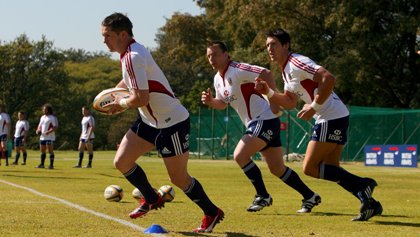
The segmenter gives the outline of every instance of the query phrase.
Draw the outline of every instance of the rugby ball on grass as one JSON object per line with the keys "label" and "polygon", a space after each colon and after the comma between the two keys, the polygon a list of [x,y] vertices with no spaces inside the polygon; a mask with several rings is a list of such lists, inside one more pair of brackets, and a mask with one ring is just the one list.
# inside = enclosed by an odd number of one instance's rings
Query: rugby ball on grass
{"label": "rugby ball on grass", "polygon": [[[113,96],[119,96],[125,98],[129,98],[130,94],[128,90],[124,88],[110,88],[102,91],[96,96],[93,102],[93,108],[97,111],[103,114],[108,115],[108,112],[111,107],[103,107],[115,101]],[[112,114],[114,115],[125,111],[127,109],[123,109],[117,113]]]}
{"label": "rugby ball on grass", "polygon": [[119,202],[123,197],[123,189],[118,185],[111,185],[107,187],[104,192],[104,197],[107,201],[114,202]]}
{"label": "rugby ball on grass", "polygon": [[162,197],[163,201],[166,202],[170,202],[174,199],[175,195],[175,191],[173,187],[169,185],[165,185],[161,187],[160,188],[158,191]]}
{"label": "rugby ball on grass", "polygon": [[132,192],[132,196],[134,199],[139,200],[144,197],[143,195],[138,188],[135,188]]}

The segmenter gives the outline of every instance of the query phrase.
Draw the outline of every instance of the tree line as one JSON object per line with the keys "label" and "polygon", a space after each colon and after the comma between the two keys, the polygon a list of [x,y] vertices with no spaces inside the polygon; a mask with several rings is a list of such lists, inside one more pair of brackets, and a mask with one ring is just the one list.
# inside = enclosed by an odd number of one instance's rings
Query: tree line
{"label": "tree line", "polygon": [[[418,0],[384,0],[359,2],[355,0],[337,1],[291,0],[235,0],[231,1],[213,0],[195,0],[205,12],[196,16],[176,12],[156,34],[157,47],[151,50],[154,57],[166,75],[176,94],[192,114],[198,112],[201,91],[211,86],[214,73],[205,56],[207,43],[212,40],[222,40],[227,44],[233,59],[267,67],[275,73],[279,88],[282,88],[280,68],[270,63],[265,47],[265,30],[279,26],[288,31],[292,38],[292,50],[310,57],[333,73],[337,79],[336,91],[347,105],[404,108],[420,108],[420,56],[417,52],[420,48],[420,22]],[[110,58],[110,53],[98,52],[89,52],[79,49],[58,49],[45,37],[35,43],[24,34],[9,42],[0,42],[0,103],[4,104],[13,121],[17,120],[17,111],[25,111],[31,126],[29,147],[37,148],[38,138],[34,132],[42,113],[41,106],[46,103],[52,104],[55,113],[59,120],[59,127],[56,146],[65,149],[76,149],[80,133],[81,109],[83,105],[90,106],[95,95],[103,89],[113,87],[121,78],[119,62]],[[135,110],[115,116],[105,116],[93,113],[97,122],[95,148],[100,149],[113,149],[136,115]]]}

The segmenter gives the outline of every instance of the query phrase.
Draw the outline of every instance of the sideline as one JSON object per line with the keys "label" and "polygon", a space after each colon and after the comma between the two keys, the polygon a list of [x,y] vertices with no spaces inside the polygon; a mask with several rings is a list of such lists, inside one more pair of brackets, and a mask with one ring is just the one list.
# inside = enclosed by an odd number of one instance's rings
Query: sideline
{"label": "sideline", "polygon": [[[84,212],[89,213],[96,216],[113,221],[129,227],[142,233],[146,235],[144,232],[145,228],[142,227],[134,224],[128,221],[117,218],[98,212],[89,209],[74,203],[70,202],[66,200],[62,199],[42,193],[34,189],[23,186],[13,183],[0,179],[0,183],[2,183],[18,188],[23,189],[32,193],[39,196],[48,198],[59,202],[66,205]],[[156,236],[166,236],[168,235],[158,234],[149,234],[147,235]]]}

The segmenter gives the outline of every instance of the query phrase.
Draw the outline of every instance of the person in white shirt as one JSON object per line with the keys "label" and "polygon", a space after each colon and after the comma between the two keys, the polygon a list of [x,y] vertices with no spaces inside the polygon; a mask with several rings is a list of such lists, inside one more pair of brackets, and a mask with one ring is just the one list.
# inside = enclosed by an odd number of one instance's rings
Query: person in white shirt
{"label": "person in white shirt", "polygon": [[115,13],[106,17],[102,23],[102,35],[105,43],[111,52],[116,52],[120,54],[120,63],[122,70],[122,80],[118,83],[117,87],[127,88],[132,95],[128,98],[116,97],[114,102],[109,104],[111,114],[127,108],[138,109],[139,117],[122,139],[114,159],[114,164],[130,183],[140,190],[144,197],[137,208],[128,215],[132,218],[142,217],[151,210],[163,207],[164,203],[161,196],[151,186],[144,171],[136,162],[139,157],[156,148],[162,157],[171,181],[178,187],[197,205],[204,211],[204,217],[200,226],[192,231],[197,232],[212,232],[214,226],[222,220],[224,216],[223,211],[213,204],[196,178],[190,176],[187,170],[187,166],[189,154],[189,140],[190,124],[189,113],[176,97],[170,86],[168,81],[148,50],[134,39],[132,28],[132,23],[128,17],[120,13]]}
{"label": "person in white shirt", "polygon": [[49,164],[48,169],[54,169],[54,161],[55,157],[54,152],[54,148],[53,144],[56,138],[55,133],[58,127],[58,121],[55,115],[54,117],[52,106],[49,104],[45,104],[42,109],[44,114],[41,118],[37,128],[36,133],[40,135],[40,141],[41,161],[39,165],[34,168],[45,168],[46,151],[48,149],[50,161],[50,166]]}
{"label": "person in white shirt", "polygon": [[284,85],[284,93],[277,93],[270,89],[265,81],[257,79],[257,87],[260,93],[267,94],[270,102],[281,106],[287,109],[292,109],[296,107],[299,98],[304,101],[304,105],[297,115],[300,119],[308,121],[313,117],[315,121],[312,135],[307,148],[303,164],[303,170],[306,175],[330,181],[336,183],[359,199],[361,203],[359,214],[353,221],[366,221],[372,217],[383,213],[382,205],[371,196],[377,183],[374,179],[360,177],[353,174],[340,167],[340,158],[344,145],[347,141],[347,131],[349,124],[349,111],[337,95],[333,91],[336,79],[330,72],[307,57],[302,55],[291,52],[291,42],[289,34],[282,29],[274,29],[267,32],[266,47],[270,59],[281,67]]}
{"label": "person in white shirt", "polygon": [[16,165],[18,165],[18,161],[22,151],[23,155],[23,158],[22,165],[26,165],[27,156],[26,143],[27,138],[29,129],[29,123],[25,118],[25,114],[23,111],[19,111],[18,114],[18,121],[16,122],[14,138],[15,152],[16,150],[15,161],[11,164]]}
{"label": "person in white shirt", "polygon": [[7,148],[7,144],[10,137],[11,127],[11,121],[10,117],[8,113],[6,113],[4,105],[0,105],[0,156],[0,166],[1,164],[1,159],[5,158],[5,165],[8,166],[9,164],[8,162],[9,152]]}
{"label": "person in white shirt", "polygon": [[257,165],[251,158],[255,153],[260,152],[268,166],[272,174],[294,189],[302,195],[303,198],[302,207],[296,212],[301,213],[310,213],[313,207],[321,202],[321,197],[305,185],[296,172],[284,165],[280,136],[280,120],[276,114],[279,110],[278,105],[272,105],[259,93],[254,89],[255,85],[255,79],[260,78],[271,83],[271,87],[275,88],[274,78],[269,70],[258,66],[237,62],[231,60],[226,45],[220,41],[209,42],[207,49],[207,58],[212,67],[217,70],[214,80],[214,87],[216,94],[214,99],[210,88],[202,92],[201,102],[215,109],[226,109],[229,104],[238,114],[246,128],[245,133],[236,146],[234,153],[234,159],[253,185],[256,191],[255,199],[252,204],[248,207],[247,211],[252,212],[259,211],[265,207],[272,205],[273,199],[266,189],[261,172]]}
{"label": "person in white shirt", "polygon": [[86,149],[89,155],[88,162],[88,164],[83,168],[92,168],[93,152],[93,141],[95,137],[94,130],[95,126],[95,122],[94,118],[91,114],[89,108],[85,106],[82,107],[82,111],[83,117],[81,122],[82,130],[79,139],[79,147],[78,145],[79,157],[78,164],[72,167],[76,168],[80,168],[82,167],[82,163],[84,156],[84,152]]}

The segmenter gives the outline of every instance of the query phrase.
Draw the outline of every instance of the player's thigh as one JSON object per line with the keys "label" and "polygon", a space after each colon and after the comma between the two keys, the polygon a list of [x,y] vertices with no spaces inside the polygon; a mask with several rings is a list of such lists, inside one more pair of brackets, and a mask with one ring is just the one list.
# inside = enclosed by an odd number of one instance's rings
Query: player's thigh
{"label": "player's thigh", "polygon": [[264,159],[268,166],[271,173],[276,176],[279,177],[284,173],[286,168],[284,164],[282,148],[280,147],[269,147],[269,148],[263,151],[261,151],[261,153]]}
{"label": "player's thigh", "polygon": [[6,143],[7,142],[2,140],[0,143],[1,148],[4,150],[7,148]]}
{"label": "player's thigh", "polygon": [[79,150],[80,151],[84,151],[84,150],[86,146],[85,144],[87,144],[82,141],[79,141],[78,151]]}
{"label": "player's thigh", "polygon": [[339,161],[339,155],[337,158],[336,153],[337,149],[341,149],[338,147],[342,146],[335,143],[323,142],[313,141],[313,140],[308,143],[308,144],[303,164],[304,170],[307,169],[313,169],[318,168],[321,163],[327,162],[332,164],[340,162]]}
{"label": "player's thigh", "polygon": [[47,146],[45,145],[40,144],[40,149],[41,153],[45,153],[47,149]]}
{"label": "player's thigh", "polygon": [[54,151],[54,146],[52,141],[51,143],[50,143],[46,145],[49,153],[53,153]]}
{"label": "player's thigh", "polygon": [[137,159],[142,155],[150,151],[154,148],[154,144],[151,143],[140,137],[133,132],[130,128],[123,138],[119,146],[114,159],[114,164],[120,171],[125,172],[131,169]]}
{"label": "player's thigh", "polygon": [[91,153],[92,153],[93,149],[93,145],[92,141],[88,141],[85,145],[88,152]]}
{"label": "player's thigh", "polygon": [[169,157],[162,158],[166,167],[169,176],[172,183],[173,183],[177,186],[183,190],[186,190],[189,186],[191,182],[191,178],[187,170],[188,160],[189,156],[189,152],[188,151],[180,155]]}
{"label": "player's thigh", "polygon": [[266,142],[259,138],[251,136],[252,135],[246,134],[240,139],[234,151],[234,157],[235,161],[239,164],[240,167],[242,167],[248,163],[251,158],[252,155],[259,151],[266,146]]}

